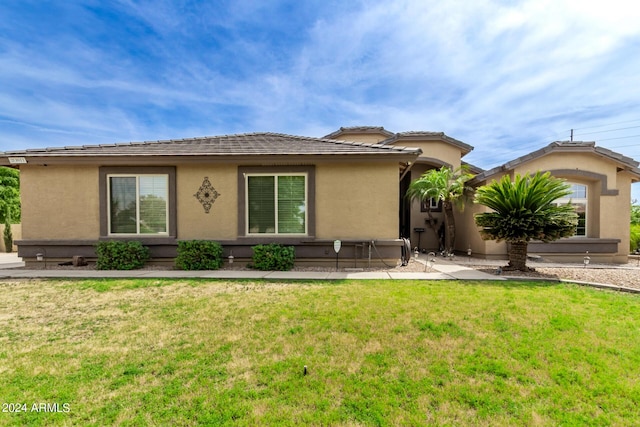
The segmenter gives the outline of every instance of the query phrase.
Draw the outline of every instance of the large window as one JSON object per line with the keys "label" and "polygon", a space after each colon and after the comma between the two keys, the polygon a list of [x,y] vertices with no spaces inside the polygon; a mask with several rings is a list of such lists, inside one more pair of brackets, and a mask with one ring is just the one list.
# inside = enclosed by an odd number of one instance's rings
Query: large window
{"label": "large window", "polygon": [[247,174],[246,179],[246,234],[280,234],[303,235],[308,234],[307,203],[307,174]]}
{"label": "large window", "polygon": [[582,184],[569,183],[572,193],[565,197],[556,200],[556,205],[565,205],[568,203],[574,207],[578,217],[578,224],[576,229],[575,236],[587,236],[587,186]]}
{"label": "large window", "polygon": [[107,175],[108,213],[109,235],[127,234],[154,235],[168,235],[169,189],[169,180],[168,175],[139,175]]}

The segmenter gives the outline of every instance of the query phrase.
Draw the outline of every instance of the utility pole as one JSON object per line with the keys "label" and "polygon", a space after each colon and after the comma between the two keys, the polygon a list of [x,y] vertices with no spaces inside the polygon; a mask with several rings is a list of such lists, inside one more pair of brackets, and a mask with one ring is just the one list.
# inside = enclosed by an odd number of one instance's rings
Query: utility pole
{"label": "utility pole", "polygon": [[573,142],[573,136],[574,130],[572,129],[571,128],[570,141]]}

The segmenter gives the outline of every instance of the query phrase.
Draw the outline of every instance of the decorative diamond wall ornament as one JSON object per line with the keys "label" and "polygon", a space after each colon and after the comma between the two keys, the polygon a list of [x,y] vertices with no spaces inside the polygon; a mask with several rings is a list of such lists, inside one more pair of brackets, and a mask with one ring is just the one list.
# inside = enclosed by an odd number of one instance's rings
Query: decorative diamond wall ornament
{"label": "decorative diamond wall ornament", "polygon": [[215,189],[212,185],[207,177],[205,177],[202,184],[196,194],[193,194],[203,206],[206,214],[208,214],[212,205],[215,201],[220,195]]}

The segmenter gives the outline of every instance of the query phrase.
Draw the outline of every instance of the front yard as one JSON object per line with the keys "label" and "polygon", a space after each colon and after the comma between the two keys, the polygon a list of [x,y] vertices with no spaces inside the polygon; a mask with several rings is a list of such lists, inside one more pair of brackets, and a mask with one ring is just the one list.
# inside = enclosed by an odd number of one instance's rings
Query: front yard
{"label": "front yard", "polygon": [[410,281],[293,282],[136,280],[44,281],[0,282],[0,425],[487,425],[628,425],[636,423],[640,401],[640,296],[601,291],[570,285],[541,283]]}

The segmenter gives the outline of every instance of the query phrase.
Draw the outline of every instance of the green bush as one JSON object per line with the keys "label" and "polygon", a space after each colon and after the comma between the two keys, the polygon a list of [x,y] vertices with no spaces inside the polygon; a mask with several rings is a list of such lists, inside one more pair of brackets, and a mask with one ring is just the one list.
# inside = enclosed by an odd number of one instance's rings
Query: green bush
{"label": "green bush", "polygon": [[178,242],[176,266],[183,270],[215,270],[220,268],[223,263],[223,251],[222,247],[218,242],[199,240],[192,240],[188,241],[182,241]]}
{"label": "green bush", "polygon": [[253,255],[252,259],[254,268],[261,270],[267,270],[286,271],[293,268],[295,257],[295,250],[293,246],[283,246],[279,244],[266,244],[252,247],[253,251]]}
{"label": "green bush", "polygon": [[13,250],[13,237],[12,233],[11,224],[8,218],[6,219],[4,226],[4,233],[3,238],[5,246],[5,252],[10,254]]}
{"label": "green bush", "polygon": [[630,234],[630,250],[633,251],[640,248],[640,224],[633,224],[631,225]]}
{"label": "green bush", "polygon": [[150,257],[149,253],[149,249],[137,241],[104,241],[97,244],[96,252],[98,256],[96,268],[100,270],[130,270],[143,267]]}

